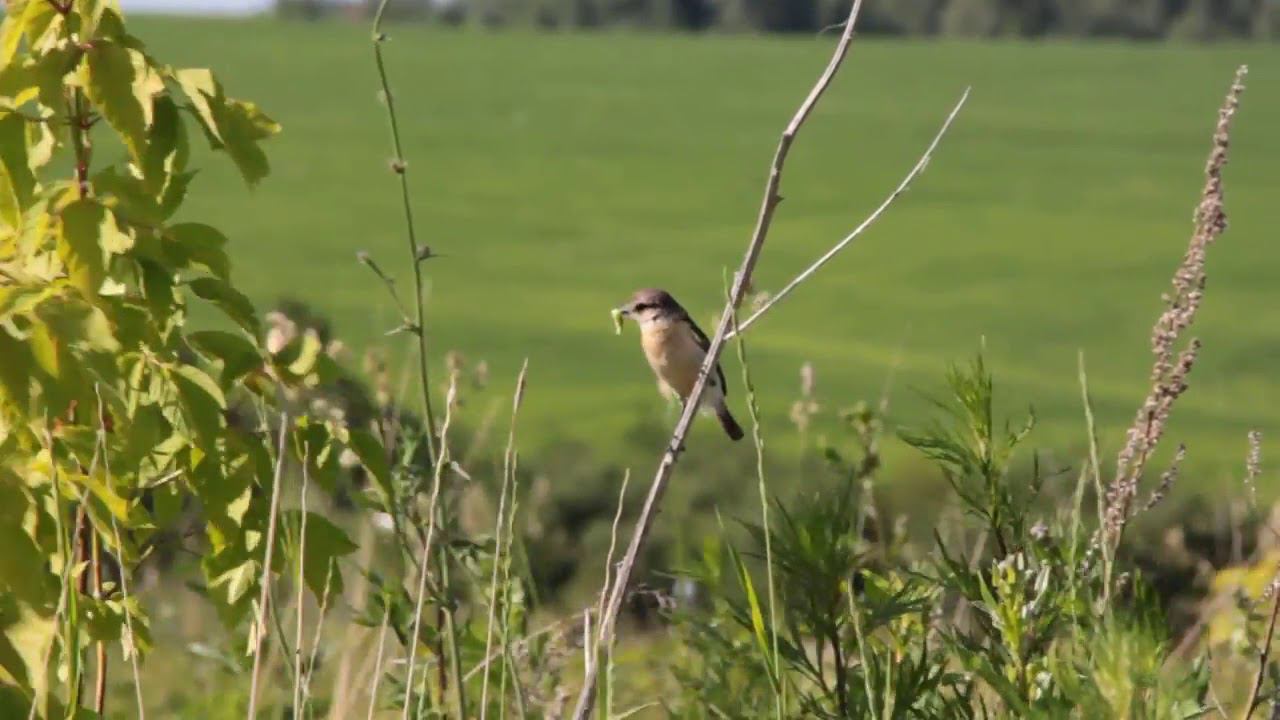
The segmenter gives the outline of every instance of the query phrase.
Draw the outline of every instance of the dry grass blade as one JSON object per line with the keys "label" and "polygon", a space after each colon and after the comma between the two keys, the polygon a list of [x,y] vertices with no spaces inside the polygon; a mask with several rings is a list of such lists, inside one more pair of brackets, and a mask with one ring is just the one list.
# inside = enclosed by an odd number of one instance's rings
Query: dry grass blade
{"label": "dry grass blade", "polygon": [[419,571],[419,582],[415,604],[413,631],[409,639],[409,654],[406,677],[407,688],[401,716],[406,720],[410,717],[412,702],[412,686],[416,664],[418,639],[421,632],[422,613],[426,595],[429,564],[437,522],[437,515],[443,472],[448,460],[447,440],[457,392],[456,377],[451,380],[447,396],[439,452],[433,471],[433,484],[428,511],[428,525],[424,540]]}
{"label": "dry grass blade", "polygon": [[[518,376],[513,396],[511,419],[506,449],[504,455],[504,468],[495,528],[494,545],[495,549],[489,595],[489,604],[486,631],[485,658],[492,652],[494,626],[498,601],[499,572],[502,566],[503,532],[506,521],[506,508],[513,478],[517,421],[527,382],[528,362],[527,357],[523,363]],[[481,720],[487,717],[489,679],[490,673],[485,672],[482,679],[480,714]],[[505,698],[501,698],[499,702],[505,702]]]}
{"label": "dry grass blade", "polygon": [[382,665],[385,653],[385,643],[390,620],[391,606],[388,601],[380,627],[373,671],[373,677],[368,708],[367,720],[373,720],[377,707],[378,691],[382,675]]}
{"label": "dry grass blade", "polygon": [[261,586],[253,637],[254,647],[250,694],[247,713],[248,720],[254,720],[256,714],[261,664],[261,658],[265,644],[267,606],[270,600],[271,569],[279,509],[281,483],[283,472],[289,416],[282,412],[273,477],[273,483],[264,553]]}

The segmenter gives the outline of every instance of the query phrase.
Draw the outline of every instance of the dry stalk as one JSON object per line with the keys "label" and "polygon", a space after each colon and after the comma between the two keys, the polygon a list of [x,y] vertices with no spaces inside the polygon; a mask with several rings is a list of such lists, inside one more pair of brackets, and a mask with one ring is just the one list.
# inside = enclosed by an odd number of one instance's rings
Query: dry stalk
{"label": "dry stalk", "polygon": [[[115,515],[108,513],[112,529],[113,538],[118,556],[119,578],[122,597],[125,608],[124,617],[125,630],[121,638],[122,649],[125,657],[131,661],[132,677],[139,720],[146,720],[145,710],[137,654],[136,638],[131,615],[129,611],[130,599],[127,575],[128,571],[123,560],[124,555],[122,541]],[[106,434],[104,406],[100,388],[96,383],[94,389],[98,406],[97,415],[98,419],[97,440],[107,477],[111,476],[109,454],[106,450]]]}
{"label": "dry stalk", "polygon": [[296,609],[294,681],[293,707],[295,719],[301,717],[301,710],[303,690],[303,665],[302,661],[303,647],[303,635],[305,615],[305,595],[304,563],[306,543],[307,515],[307,494],[309,483],[309,443],[304,443],[302,470],[302,478],[299,497],[300,509],[299,546],[297,552],[297,583]]}
{"label": "dry stalk", "polygon": [[250,694],[247,713],[248,720],[254,720],[256,716],[261,659],[265,642],[267,609],[270,598],[271,569],[278,515],[287,435],[289,420],[287,413],[282,413],[273,476],[273,483],[264,553],[260,593],[253,635],[254,650]]}
{"label": "dry stalk", "polygon": [[[402,714],[403,720],[408,720],[411,710],[412,686],[416,664],[418,640],[421,632],[422,612],[426,593],[431,553],[437,522],[437,513],[443,473],[448,457],[447,442],[457,391],[456,381],[451,384],[447,395],[443,423],[441,428],[439,453],[433,468],[433,486],[428,508],[428,526],[424,540],[419,571],[419,576],[412,634],[409,639],[409,654],[406,678],[407,687]],[[455,677],[455,684],[459,684]]]}
{"label": "dry stalk", "polygon": [[385,645],[392,607],[388,601],[380,627],[374,665],[373,676],[368,709],[367,720],[373,720],[377,706],[378,690],[382,675],[382,665],[385,652]]}
{"label": "dry stalk", "polygon": [[1108,590],[1114,566],[1114,557],[1125,528],[1135,509],[1133,501],[1147,465],[1164,432],[1173,407],[1187,388],[1187,379],[1195,363],[1200,346],[1198,339],[1192,338],[1180,349],[1182,334],[1193,322],[1203,299],[1206,276],[1205,268],[1207,249],[1226,230],[1222,173],[1228,159],[1230,124],[1238,108],[1247,66],[1240,66],[1219,113],[1205,172],[1206,181],[1194,214],[1194,228],[1187,251],[1172,280],[1172,291],[1164,296],[1166,308],[1153,327],[1151,342],[1154,359],[1151,374],[1151,388],[1126,434],[1126,441],[1118,455],[1115,476],[1106,493],[1106,505],[1102,521],[1102,546]]}
{"label": "dry stalk", "polygon": [[[513,396],[511,418],[506,449],[504,455],[504,468],[495,528],[495,549],[490,587],[488,615],[486,625],[485,658],[492,652],[493,634],[498,597],[499,572],[502,566],[503,532],[506,521],[506,507],[511,483],[515,452],[517,419],[524,395],[527,380],[528,362],[527,357],[523,363],[517,379]],[[487,699],[490,673],[483,674],[480,713],[481,720],[487,716]],[[505,698],[501,698],[500,702],[505,702]]]}

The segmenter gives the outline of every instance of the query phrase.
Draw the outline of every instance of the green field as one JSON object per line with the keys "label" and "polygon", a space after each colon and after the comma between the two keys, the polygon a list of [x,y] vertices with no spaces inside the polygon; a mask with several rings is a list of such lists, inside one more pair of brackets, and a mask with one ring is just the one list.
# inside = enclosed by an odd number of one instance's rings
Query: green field
{"label": "green field", "polygon": [[[1238,62],[1252,66],[1226,182],[1232,229],[1210,253],[1208,297],[1196,331],[1206,344],[1170,436],[1188,443],[1193,464],[1222,481],[1242,463],[1247,429],[1276,434],[1280,394],[1275,229],[1280,188],[1280,47],[1081,44],[963,44],[858,40],[848,64],[795,146],[784,183],[782,206],[756,277],[760,289],[777,288],[862,218],[906,172],[965,86],[973,85],[972,99],[921,181],[871,232],[759,325],[750,336],[768,429],[783,432],[802,361],[813,361],[826,410],[877,394],[894,366],[896,419],[919,420],[926,407],[915,391],[938,388],[946,363],[972,354],[984,340],[1005,398],[1035,407],[1043,421],[1040,443],[1071,450],[1083,435],[1076,375],[1077,352],[1083,349],[1109,448],[1146,391],[1149,328],[1186,242],[1216,109]],[[706,325],[719,308],[724,269],[737,265],[754,220],[765,171],[779,131],[827,59],[833,39],[495,33],[393,27],[388,51],[410,162],[415,208],[424,240],[448,256],[430,263],[430,338],[439,358],[447,348],[488,361],[498,388],[508,389],[523,356],[530,358],[531,384],[524,417],[527,445],[571,437],[607,446],[640,416],[657,417],[662,408],[632,335],[613,337],[607,311],[639,286],[666,286]],[[378,284],[353,258],[363,248],[408,283],[402,224],[366,27],[344,24],[138,20],[133,29],[170,62],[216,66],[231,94],[257,100],[286,128],[268,148],[275,172],[254,192],[245,191],[226,163],[207,163],[184,212],[213,222],[232,237],[238,280],[262,305],[288,294],[314,302],[353,346],[378,342],[399,320]]]}

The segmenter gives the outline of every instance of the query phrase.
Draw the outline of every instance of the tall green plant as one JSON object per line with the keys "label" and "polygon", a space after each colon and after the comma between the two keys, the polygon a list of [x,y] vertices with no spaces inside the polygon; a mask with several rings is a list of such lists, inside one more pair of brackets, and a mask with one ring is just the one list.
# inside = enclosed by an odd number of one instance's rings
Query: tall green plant
{"label": "tall green plant", "polygon": [[[173,221],[196,173],[190,166],[190,127],[230,159],[251,186],[270,170],[261,144],[281,128],[251,102],[230,98],[210,70],[171,67],[153,57],[139,38],[128,33],[115,0],[12,0],[0,32],[0,459],[0,717],[76,717],[84,704],[102,713],[110,644],[122,641],[125,657],[133,661],[149,647],[146,614],[129,592],[129,575],[192,496],[198,501],[208,540],[201,549],[208,593],[228,622],[238,622],[254,602],[261,573],[273,450],[264,427],[268,408],[280,400],[277,390],[325,370],[326,359],[312,336],[300,338],[273,355],[262,351],[254,306],[231,282],[226,236],[210,225]],[[323,583],[333,558],[351,550],[339,530],[317,521],[308,526],[307,584]],[[311,464],[322,470],[333,466],[329,428],[305,424],[296,428]],[[189,331],[189,309],[210,306],[230,320],[222,330]],[[88,689],[86,656],[96,654],[94,693]]]}

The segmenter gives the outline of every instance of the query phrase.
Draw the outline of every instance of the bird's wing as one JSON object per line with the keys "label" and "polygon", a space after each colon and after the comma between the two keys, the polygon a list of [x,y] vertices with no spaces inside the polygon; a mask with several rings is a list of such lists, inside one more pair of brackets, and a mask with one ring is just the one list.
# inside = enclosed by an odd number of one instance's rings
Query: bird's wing
{"label": "bird's wing", "polygon": [[[685,318],[695,337],[697,343],[705,354],[710,348],[710,340],[692,318],[686,314]],[[714,368],[719,380],[722,393],[727,397],[727,385],[723,371],[718,361]]]}

